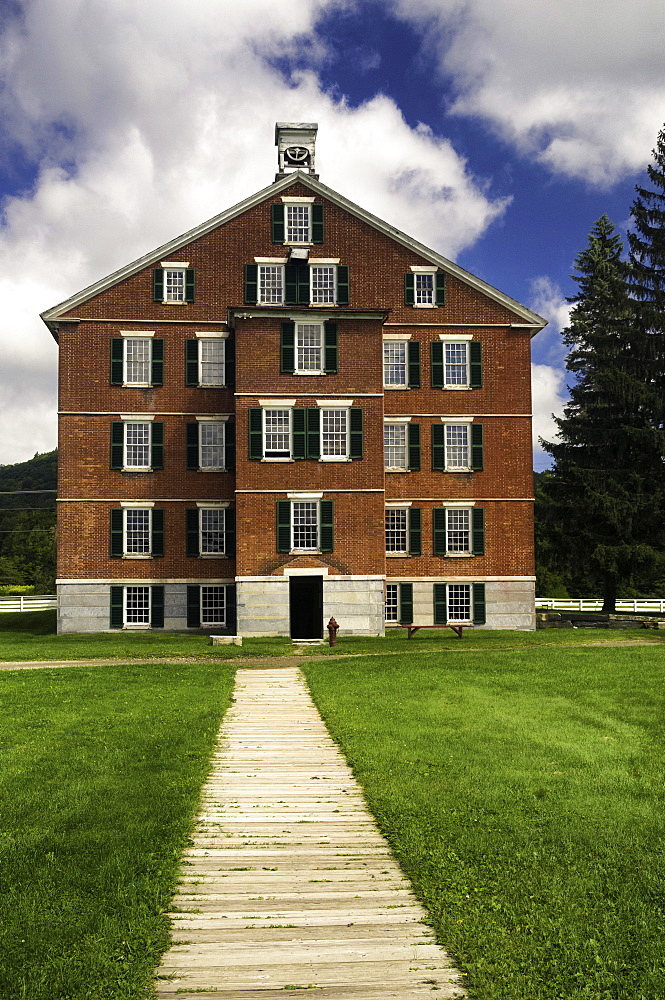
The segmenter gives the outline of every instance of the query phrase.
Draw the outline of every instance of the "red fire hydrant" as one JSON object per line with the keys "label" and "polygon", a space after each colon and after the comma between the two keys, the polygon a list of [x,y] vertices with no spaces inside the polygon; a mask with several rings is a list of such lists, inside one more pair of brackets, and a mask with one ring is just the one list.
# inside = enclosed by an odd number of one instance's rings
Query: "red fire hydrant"
{"label": "red fire hydrant", "polygon": [[337,632],[340,626],[332,616],[328,623],[327,628],[329,635],[329,646],[336,646],[337,638]]}

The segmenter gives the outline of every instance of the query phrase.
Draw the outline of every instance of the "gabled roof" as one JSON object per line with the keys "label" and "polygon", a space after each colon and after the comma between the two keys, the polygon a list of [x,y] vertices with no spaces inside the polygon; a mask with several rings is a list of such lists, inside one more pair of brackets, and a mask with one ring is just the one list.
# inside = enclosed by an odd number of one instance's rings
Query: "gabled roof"
{"label": "gabled roof", "polygon": [[83,289],[64,301],[42,313],[41,317],[57,340],[57,323],[67,313],[77,306],[145,268],[171,255],[176,251],[287,188],[297,181],[369,225],[516,314],[523,319],[523,326],[533,328],[535,334],[548,323],[545,319],[499,290],[369,212],[322,183],[312,175],[298,170],[288,174],[234,206]]}

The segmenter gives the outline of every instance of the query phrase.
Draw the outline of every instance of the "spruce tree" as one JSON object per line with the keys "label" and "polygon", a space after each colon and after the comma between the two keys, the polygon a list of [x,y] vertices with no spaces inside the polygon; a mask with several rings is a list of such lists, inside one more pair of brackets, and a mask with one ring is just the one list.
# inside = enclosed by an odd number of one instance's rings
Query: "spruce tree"
{"label": "spruce tree", "polygon": [[556,462],[545,486],[540,513],[562,558],[576,563],[600,584],[604,595],[603,612],[614,612],[618,587],[636,576],[656,572],[662,566],[662,475],[657,474],[665,451],[665,437],[658,423],[661,401],[653,371],[653,354],[648,332],[634,321],[634,304],[628,289],[628,267],[623,258],[623,243],[606,214],[596,222],[589,236],[588,246],[576,257],[578,292],[571,300],[570,325],[563,332],[564,341],[570,348],[565,365],[574,378],[564,416],[557,420],[560,441],[542,443]]}

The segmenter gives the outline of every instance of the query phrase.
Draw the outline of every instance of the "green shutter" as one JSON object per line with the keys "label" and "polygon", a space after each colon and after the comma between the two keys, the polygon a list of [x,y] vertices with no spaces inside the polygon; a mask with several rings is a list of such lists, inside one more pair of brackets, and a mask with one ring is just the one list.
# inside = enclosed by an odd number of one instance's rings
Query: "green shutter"
{"label": "green shutter", "polygon": [[409,341],[407,346],[408,354],[408,384],[409,388],[419,388],[421,384],[420,367],[420,341]]}
{"label": "green shutter", "polygon": [[186,339],[185,376],[186,386],[198,386],[199,382],[199,343],[197,339],[191,338]]}
{"label": "green shutter", "polygon": [[224,383],[226,387],[235,387],[235,339],[230,337],[225,339],[225,368]]}
{"label": "green shutter", "polygon": [[478,341],[470,341],[469,346],[470,376],[470,385],[473,389],[482,387],[482,344]]}
{"label": "green shutter", "polygon": [[440,341],[433,341],[431,344],[431,385],[435,388],[444,388],[444,354],[443,343]]}
{"label": "green shutter", "polygon": [[307,264],[298,266],[296,279],[297,281],[297,296],[296,301],[302,305],[309,305],[311,300],[310,282],[311,274],[311,269]]}
{"label": "green shutter", "polygon": [[156,268],[153,273],[153,297],[155,301],[163,302],[164,298],[164,277],[162,268]]}
{"label": "green shutter", "polygon": [[121,629],[124,623],[123,586],[110,586],[110,628],[117,629]]}
{"label": "green shutter", "polygon": [[258,300],[258,264],[245,264],[244,300],[245,304],[256,304]]}
{"label": "green shutter", "polygon": [[410,508],[408,513],[409,535],[409,553],[412,555],[420,555],[422,551],[422,512],[421,508]]}
{"label": "green shutter", "polygon": [[[285,280],[284,289],[284,303],[287,305],[295,305],[299,303],[299,280],[301,268],[296,264],[287,264],[284,269]],[[309,283],[307,283],[306,299],[304,304],[309,304]]]}
{"label": "green shutter", "polygon": [[188,470],[195,471],[199,469],[199,427],[198,422],[188,422],[186,425],[186,467]]}
{"label": "green shutter", "polygon": [[123,469],[124,433],[124,424],[120,421],[114,421],[111,425],[111,434],[110,465],[111,469]]}
{"label": "green shutter", "polygon": [[351,408],[349,412],[350,417],[349,421],[350,425],[349,444],[349,457],[355,460],[363,458],[363,412],[362,408]]}
{"label": "green shutter", "polygon": [[484,437],[482,424],[473,423],[471,426],[471,455],[472,459],[471,466],[474,471],[482,471],[484,466],[484,452],[483,441]]}
{"label": "green shutter", "polygon": [[151,425],[151,468],[154,470],[161,470],[164,466],[164,422],[153,422]]}
{"label": "green shutter", "polygon": [[153,508],[151,518],[152,526],[151,553],[153,557],[164,557],[164,510],[159,508]]}
{"label": "green shutter", "polygon": [[110,383],[113,385],[123,385],[123,359],[124,355],[123,338],[111,338],[111,345]]}
{"label": "green shutter", "polygon": [[187,626],[191,628],[199,628],[201,623],[200,620],[200,586],[196,585],[187,585]]}
{"label": "green shutter", "polygon": [[326,374],[338,373],[338,350],[337,323],[334,321],[326,321],[324,324],[324,370]]}
{"label": "green shutter", "polygon": [[408,426],[408,467],[410,471],[419,471],[421,467],[420,442],[420,425],[409,423]]}
{"label": "green shutter", "polygon": [[283,203],[276,203],[271,206],[271,228],[272,242],[277,243],[284,243],[285,237],[285,207]]}
{"label": "green shutter", "polygon": [[442,583],[438,583],[433,585],[434,621],[434,625],[446,625],[448,620],[447,611],[447,585]]}
{"label": "green shutter", "polygon": [[473,624],[486,624],[486,618],[485,583],[475,583],[471,585],[473,589],[472,595],[473,599]]}
{"label": "green shutter", "polygon": [[124,513],[122,509],[112,509],[110,512],[110,556],[114,558],[122,557],[124,550],[123,529]]}
{"label": "green shutter", "polygon": [[311,223],[312,243],[321,245],[324,241],[324,206],[321,204],[312,204],[311,209]]}
{"label": "green shutter", "polygon": [[292,450],[291,457],[296,460],[302,460],[306,458],[307,453],[306,414],[305,408],[293,408],[291,413],[292,429]]}
{"label": "green shutter", "polygon": [[413,306],[415,302],[415,277],[413,272],[408,272],[404,274],[404,301],[406,306]]}
{"label": "green shutter", "polygon": [[399,620],[401,624],[411,624],[413,621],[413,583],[403,583],[399,585]]}
{"label": "green shutter", "polygon": [[485,555],[485,527],[484,508],[475,506],[472,510],[472,553],[475,555]]}
{"label": "green shutter", "polygon": [[284,374],[293,374],[295,371],[295,323],[291,321],[286,321],[281,324],[281,347],[280,351],[281,359],[281,364],[280,371]]}
{"label": "green shutter", "polygon": [[262,409],[253,407],[249,409],[248,419],[249,437],[249,460],[259,460],[263,458],[263,424]]}
{"label": "green shutter", "polygon": [[433,511],[433,551],[435,555],[445,556],[446,552],[446,516],[445,509],[436,507]]}
{"label": "green shutter", "polygon": [[320,410],[316,407],[310,407],[305,410],[306,415],[307,433],[307,458],[317,460],[320,458]]}
{"label": "green shutter", "polygon": [[199,532],[200,514],[199,509],[194,509],[190,508],[185,510],[186,530],[186,555],[189,557],[198,557],[200,553],[200,536]]}
{"label": "green shutter", "polygon": [[345,265],[337,265],[337,297],[336,301],[338,306],[345,306],[349,305],[350,297],[349,274],[349,267]]}
{"label": "green shutter", "polygon": [[277,501],[277,552],[290,552],[291,548],[291,501]]}
{"label": "green shutter", "polygon": [[164,593],[165,589],[163,585],[151,586],[151,628],[164,628]]}
{"label": "green shutter", "polygon": [[445,471],[445,425],[438,423],[431,426],[432,468],[433,471]]}
{"label": "green shutter", "polygon": [[226,628],[231,634],[235,634],[237,630],[237,611],[236,584],[229,584],[225,586],[226,608]]}
{"label": "green shutter", "polygon": [[320,503],[320,546],[321,552],[333,552],[333,520],[334,516],[332,500],[322,500]]}
{"label": "green shutter", "polygon": [[224,428],[224,468],[228,471],[233,471],[235,468],[235,458],[236,454],[235,441],[235,422],[226,421]]}
{"label": "green shutter", "polygon": [[224,552],[226,556],[235,555],[235,548],[236,534],[235,530],[236,524],[236,511],[232,508],[226,508],[224,518]]}
{"label": "green shutter", "polygon": [[445,287],[446,277],[444,272],[437,272],[435,276],[435,302],[436,306],[445,306]]}
{"label": "green shutter", "polygon": [[195,273],[194,269],[188,269],[185,270],[185,301],[189,303],[193,303],[195,299]]}
{"label": "green shutter", "polygon": [[164,338],[153,338],[152,343],[151,383],[154,386],[162,386],[164,374]]}

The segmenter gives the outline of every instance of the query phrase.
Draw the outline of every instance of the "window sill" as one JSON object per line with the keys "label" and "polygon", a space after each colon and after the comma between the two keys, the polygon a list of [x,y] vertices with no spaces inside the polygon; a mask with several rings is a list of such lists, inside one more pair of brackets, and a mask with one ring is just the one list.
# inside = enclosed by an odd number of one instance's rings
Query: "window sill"
{"label": "window sill", "polygon": [[351,457],[333,456],[325,456],[318,459],[319,463],[347,463],[352,461]]}
{"label": "window sill", "polygon": [[189,304],[188,302],[179,300],[162,300],[160,304],[165,305],[185,306]]}
{"label": "window sill", "polygon": [[445,558],[459,559],[470,558],[474,558],[474,554],[470,552],[445,552]]}
{"label": "window sill", "polygon": [[445,385],[441,387],[443,391],[471,391],[473,387],[466,385],[467,386],[461,385]]}
{"label": "window sill", "polygon": [[199,467],[197,471],[201,473],[213,473],[224,472],[229,471],[224,467]]}
{"label": "window sill", "polygon": [[121,472],[126,473],[152,473],[154,470],[148,467],[122,467]]}
{"label": "window sill", "polygon": [[386,558],[409,558],[410,554],[406,552],[386,552]]}
{"label": "window sill", "polygon": [[152,626],[149,624],[123,624],[123,630],[132,631],[149,630]]}
{"label": "window sill", "polygon": [[446,473],[452,473],[471,474],[474,470],[468,467],[461,467],[459,468],[447,468],[443,470]]}
{"label": "window sill", "polygon": [[279,463],[291,463],[295,462],[295,459],[288,457],[263,457],[260,461],[264,463],[278,464]]}
{"label": "window sill", "polygon": [[322,550],[318,549],[291,549],[289,554],[296,555],[314,555],[321,554]]}
{"label": "window sill", "polygon": [[406,468],[386,468],[384,473],[408,473],[410,470]]}
{"label": "window sill", "polygon": [[123,382],[122,385],[123,388],[151,388],[153,387],[152,383],[148,382]]}
{"label": "window sill", "polygon": [[204,389],[209,388],[219,389],[220,388],[229,388],[225,383],[198,383],[196,387]]}
{"label": "window sill", "polygon": [[205,560],[218,559],[227,559],[230,557],[225,553],[220,553],[200,553],[198,557]]}
{"label": "window sill", "polygon": [[153,558],[151,553],[124,553],[122,558],[126,560],[149,560]]}
{"label": "window sill", "polygon": [[293,374],[297,376],[324,376],[327,374],[323,371],[305,370],[294,370]]}
{"label": "window sill", "polygon": [[400,391],[407,390],[411,387],[405,384],[403,385],[385,385],[382,387],[386,390],[396,390]]}

